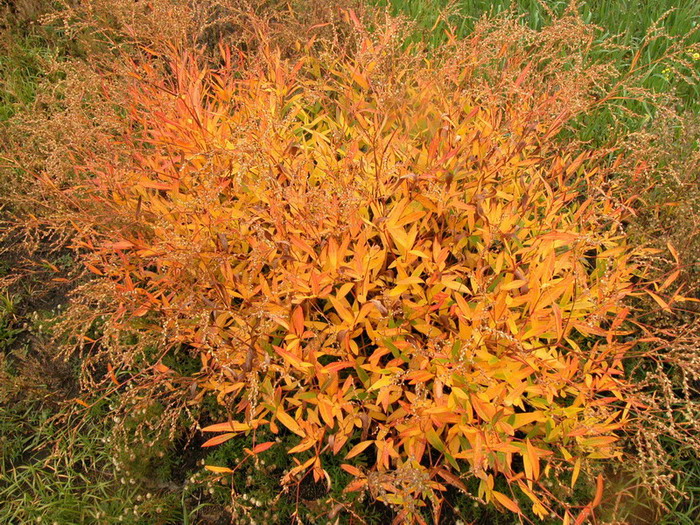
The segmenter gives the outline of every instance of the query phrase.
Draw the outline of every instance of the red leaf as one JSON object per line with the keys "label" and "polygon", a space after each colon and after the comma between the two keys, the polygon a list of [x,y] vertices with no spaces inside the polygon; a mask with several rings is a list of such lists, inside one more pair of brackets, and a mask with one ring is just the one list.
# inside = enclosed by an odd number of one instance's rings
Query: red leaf
{"label": "red leaf", "polygon": [[331,373],[337,372],[343,369],[354,366],[354,363],[346,361],[339,361],[337,362],[331,363],[325,366],[321,370],[322,372]]}
{"label": "red leaf", "polygon": [[275,443],[274,441],[271,441],[267,442],[261,443],[255,446],[252,450],[253,455],[255,455],[265,451],[272,447]]}

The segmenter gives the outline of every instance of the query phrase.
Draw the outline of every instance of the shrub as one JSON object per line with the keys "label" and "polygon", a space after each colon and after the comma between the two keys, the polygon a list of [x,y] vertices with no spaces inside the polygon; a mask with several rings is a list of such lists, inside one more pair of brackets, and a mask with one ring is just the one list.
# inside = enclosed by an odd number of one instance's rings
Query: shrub
{"label": "shrub", "polygon": [[[221,67],[208,66],[198,55],[175,50],[162,67],[158,57],[134,67],[128,135],[114,138],[115,161],[107,165],[86,160],[81,181],[70,188],[45,187],[62,199],[86,265],[96,278],[85,288],[113,310],[83,311],[86,326],[107,313],[102,348],[117,362],[126,360],[122,330],[130,328],[129,352],[161,338],[164,348],[188,348],[202,359],[193,404],[210,391],[231,408],[229,420],[202,429],[216,434],[205,445],[214,446],[242,434],[272,433],[299,436],[290,453],[297,464],[282,480],[287,487],[311,475],[316,482],[332,483],[323,463],[330,453],[346,458],[342,468],[355,477],[345,490],[367,492],[398,510],[397,520],[422,520],[428,503],[437,522],[448,485],[468,493],[470,480],[477,480],[477,498],[513,512],[582,523],[602,500],[602,477],[598,477],[595,499],[575,512],[567,491],[596,460],[620,456],[617,432],[627,424],[633,404],[622,362],[636,341],[624,327],[631,310],[624,305],[641,273],[621,228],[628,207],[614,198],[599,154],[553,140],[571,115],[564,109],[570,90],[535,91],[527,68],[502,80],[508,97],[474,94],[475,72],[468,44],[453,43],[455,51],[430,61],[418,52],[400,51],[394,25],[367,37],[355,22],[359,36],[356,50],[343,54],[328,46],[308,45],[291,61],[264,44],[254,57],[222,47]],[[175,373],[162,363],[154,368],[165,385]],[[252,456],[276,443],[265,440],[249,450]]]}

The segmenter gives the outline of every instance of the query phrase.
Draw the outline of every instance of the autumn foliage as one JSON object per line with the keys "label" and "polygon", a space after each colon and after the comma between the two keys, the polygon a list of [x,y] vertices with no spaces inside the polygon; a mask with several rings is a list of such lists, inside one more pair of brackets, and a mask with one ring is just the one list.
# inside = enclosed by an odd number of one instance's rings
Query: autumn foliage
{"label": "autumn foliage", "polygon": [[[183,346],[201,357],[197,396],[212,394],[233,408],[231,419],[203,429],[212,433],[208,446],[262,430],[299,436],[290,452],[299,463],[282,480],[291,485],[306,475],[330,484],[323,462],[333,454],[344,458],[343,469],[355,476],[347,491],[365,491],[398,509],[398,520],[419,519],[425,504],[438,516],[446,487],[467,491],[470,481],[479,480],[475,496],[509,511],[581,523],[600,501],[600,481],[595,499],[578,510],[559,502],[543,482],[549,480],[573,487],[588,462],[620,455],[616,443],[631,406],[622,360],[636,342],[624,331],[630,311],[625,305],[639,271],[621,230],[626,208],[612,196],[596,151],[583,152],[554,139],[569,117],[562,94],[526,92],[527,69],[508,81],[517,95],[499,99],[475,95],[469,54],[434,60],[398,51],[389,32],[376,37],[360,39],[353,51],[331,53],[313,44],[284,60],[274,48],[262,48],[255,60],[222,47],[220,65],[210,66],[195,54],[174,51],[163,68],[144,62],[133,67],[131,134],[119,139],[111,165],[86,162],[83,182],[64,192],[75,204],[72,221],[82,221],[76,241],[95,280],[109,287],[119,303],[108,321],[116,327],[138,322],[139,331],[156,333],[168,347]],[[274,446],[266,440],[253,453]]]}

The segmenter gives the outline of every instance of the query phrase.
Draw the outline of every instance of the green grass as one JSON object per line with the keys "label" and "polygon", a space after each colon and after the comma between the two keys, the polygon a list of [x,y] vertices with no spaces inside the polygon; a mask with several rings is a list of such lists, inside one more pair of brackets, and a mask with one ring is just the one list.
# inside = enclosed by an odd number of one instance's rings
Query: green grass
{"label": "green grass", "polygon": [[678,471],[676,485],[679,490],[685,493],[686,497],[667,501],[669,508],[661,517],[660,525],[696,525],[700,516],[700,460],[697,456],[697,452],[680,446],[677,442],[669,440],[666,444],[667,450],[672,457],[672,467]]}
{"label": "green grass", "polygon": [[[685,109],[700,112],[700,86],[692,79],[690,69],[680,61],[691,63],[696,74],[700,72],[700,60],[688,55],[676,58],[667,56],[671,39],[685,38],[687,45],[700,44],[700,2],[693,0],[593,0],[579,3],[578,11],[584,21],[600,27],[597,37],[597,44],[592,47],[588,57],[590,61],[613,64],[621,74],[629,71],[635,52],[640,51],[638,62],[639,72],[634,84],[656,93],[676,93]],[[459,38],[470,34],[479,18],[485,15],[502,15],[510,10],[532,29],[540,29],[551,21],[553,15],[558,16],[564,13],[569,3],[565,0],[455,0],[447,18]],[[439,16],[448,4],[448,0],[372,0],[377,6],[388,7],[392,15],[402,14],[417,22],[418,29],[406,42],[423,41],[434,47],[445,41],[447,25]],[[634,120],[622,109],[610,109],[585,117],[576,128],[580,139],[590,140],[599,145],[611,138],[615,120],[610,112],[626,125],[624,131],[638,129],[651,121],[655,114],[655,107],[647,102],[626,101],[623,106],[642,116]],[[666,35],[650,39],[647,34],[657,21]],[[614,44],[616,49],[605,48],[600,45],[604,41]]]}
{"label": "green grass", "polygon": [[[648,30],[667,13],[661,24],[671,37],[681,37],[690,33],[700,24],[700,3],[690,0],[593,0],[579,3],[578,11],[585,22],[598,25],[602,30],[598,38],[613,38],[616,43],[634,48],[642,43]],[[522,16],[523,22],[533,29],[540,29],[551,21],[551,15],[562,15],[570,3],[566,0],[456,0],[452,16],[448,17],[450,24],[456,27],[457,37],[466,37],[474,28],[475,22],[484,15],[497,15],[505,13],[513,7],[515,15]],[[439,14],[449,4],[448,0],[375,0],[379,7],[388,7],[393,14],[402,14],[417,21],[422,31],[413,38],[421,38],[435,45],[446,40],[444,21],[436,24]],[[643,62],[649,63],[661,56],[666,49],[666,42],[659,41],[647,46],[643,56]],[[631,59],[631,54],[621,51],[619,55],[610,58],[624,64]],[[699,42],[700,38],[697,34],[693,41]]]}
{"label": "green grass", "polygon": [[[56,388],[52,363],[46,363],[46,370],[32,368],[41,360],[29,334],[36,333],[40,316],[21,319],[29,325],[26,330],[13,328],[18,322],[13,303],[9,296],[2,300],[0,312],[0,492],[0,523],[9,525],[35,523],[67,525],[124,523],[136,525],[171,524],[182,523],[183,496],[180,492],[163,488],[170,477],[171,458],[166,454],[168,444],[154,436],[140,444],[130,443],[129,449],[113,439],[114,424],[109,405],[115,399],[105,398],[88,410],[78,406]],[[71,373],[69,366],[60,374]]]}
{"label": "green grass", "polygon": [[6,351],[14,345],[23,330],[19,325],[16,313],[17,307],[15,298],[6,290],[0,293],[0,351]]}
{"label": "green grass", "polygon": [[[0,409],[0,425],[2,460],[0,467],[0,522],[9,524],[44,523],[72,525],[86,523],[131,523],[135,524],[166,523],[162,520],[154,521],[154,517],[170,510],[174,505],[161,495],[145,500],[143,481],[131,483],[129,477],[116,471],[113,464],[114,453],[109,444],[110,425],[101,420],[104,414],[95,414],[87,418],[75,416],[56,420],[52,410],[32,403],[17,407],[6,406]],[[133,513],[136,506],[138,514]]]}
{"label": "green grass", "polygon": [[55,57],[56,53],[43,39],[31,34],[25,34],[20,36],[15,36],[0,49],[0,122],[8,120],[21,108],[31,104],[37,96],[39,87],[39,80],[47,75],[45,67],[46,62]]}
{"label": "green grass", "polygon": [[[648,28],[669,10],[675,10],[664,24],[671,35],[682,35],[699,23],[700,7],[692,0],[591,0],[579,3],[579,11],[586,22],[601,26],[608,35],[620,34],[624,33],[622,43],[632,44],[640,40]],[[453,3],[461,16],[452,17],[451,22],[455,22],[458,29],[457,35],[463,37],[471,32],[477,19],[484,15],[495,15],[503,13],[514,7],[516,14],[523,16],[526,23],[534,29],[540,29],[551,20],[550,12],[560,16],[570,4],[567,0],[457,0]],[[384,7],[388,5],[394,14],[402,13],[419,21],[424,28],[428,29],[433,26],[440,10],[444,9],[450,2],[446,0],[378,0],[377,5]],[[445,37],[440,32],[446,27],[442,25],[429,35],[432,42],[438,43]]]}
{"label": "green grass", "polygon": [[[696,452],[669,438],[665,438],[663,442],[664,448],[670,458],[670,467],[675,470],[674,485],[686,497],[667,495],[665,501],[666,509],[660,508],[645,490],[642,484],[647,473],[638,471],[628,472],[619,472],[608,480],[606,502],[601,511],[601,520],[605,522],[618,522],[633,525],[697,525],[700,514],[700,461]],[[620,501],[615,505],[615,499],[621,494]]]}

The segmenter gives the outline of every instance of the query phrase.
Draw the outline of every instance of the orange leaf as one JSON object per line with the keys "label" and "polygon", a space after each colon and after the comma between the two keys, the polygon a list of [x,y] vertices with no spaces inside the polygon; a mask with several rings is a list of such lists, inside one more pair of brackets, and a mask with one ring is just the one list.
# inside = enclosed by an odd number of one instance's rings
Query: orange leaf
{"label": "orange leaf", "polygon": [[221,423],[207,426],[201,429],[202,431],[207,432],[220,432],[224,431],[233,432],[243,432],[247,431],[251,429],[250,425],[243,423],[233,421],[231,422]]}
{"label": "orange leaf", "polygon": [[271,441],[267,442],[261,443],[255,446],[252,450],[252,454],[255,455],[265,451],[272,447],[275,443],[274,441]]}
{"label": "orange leaf", "polygon": [[360,443],[354,446],[348,453],[344,459],[350,459],[360,454],[361,453],[372,444],[374,443],[374,440],[368,440]]}
{"label": "orange leaf", "polygon": [[202,444],[202,447],[209,447],[218,445],[227,441],[238,435],[237,433],[225,433],[212,438]]}
{"label": "orange leaf", "polygon": [[134,244],[128,241],[118,241],[120,242],[116,242],[103,246],[107,249],[118,250],[124,250],[129,249],[134,247]]}
{"label": "orange leaf", "polygon": [[327,373],[334,373],[346,368],[355,366],[353,362],[345,361],[338,361],[336,362],[330,363],[322,368],[321,367],[321,371]]}
{"label": "orange leaf", "polygon": [[280,408],[279,408],[276,413],[277,418],[283,425],[296,434],[306,438],[306,434],[296,421],[290,416]]}
{"label": "orange leaf", "polygon": [[342,469],[354,476],[358,477],[363,477],[363,475],[361,471],[357,468],[351,465],[347,464],[341,464],[340,467]]}
{"label": "orange leaf", "polygon": [[498,502],[509,510],[515,513],[519,513],[521,512],[517,503],[502,493],[497,491],[492,491],[492,495]]}
{"label": "orange leaf", "polygon": [[154,370],[160,373],[167,373],[173,371],[168,367],[166,366],[161,363],[156,363],[158,364],[154,365]]}
{"label": "orange leaf", "polygon": [[529,62],[519,75],[516,80],[514,84],[518,88],[522,83],[526,77],[531,67],[532,63],[533,62]]}
{"label": "orange leaf", "polygon": [[526,446],[529,459],[531,464],[532,470],[533,480],[537,480],[540,475],[539,458],[536,450],[531,443],[529,437],[526,441]]}
{"label": "orange leaf", "polygon": [[86,263],[85,265],[91,272],[101,276],[104,275],[99,269],[92,265]]}
{"label": "orange leaf", "polygon": [[316,439],[306,438],[299,443],[299,444],[294,447],[290,448],[287,452],[288,454],[292,454],[305,451],[313,447],[316,443]]}
{"label": "orange leaf", "polygon": [[667,246],[673,257],[677,265],[681,263],[680,262],[679,256],[677,251],[670,242],[667,242]]}
{"label": "orange leaf", "polygon": [[646,290],[646,293],[655,300],[656,303],[660,305],[663,310],[670,313],[672,311],[671,310],[669,306],[661,297],[654,293],[649,290]]}
{"label": "orange leaf", "polygon": [[502,286],[501,287],[502,290],[510,290],[518,288],[520,288],[528,283],[524,280],[515,280]]}
{"label": "orange leaf", "polygon": [[363,487],[367,485],[367,479],[365,478],[361,478],[363,479],[358,479],[353,481],[345,487],[344,492],[353,492],[361,490]]}
{"label": "orange leaf", "polygon": [[107,367],[109,376],[111,380],[115,385],[119,386],[120,384],[114,372],[113,366],[109,363],[108,362]]}
{"label": "orange leaf", "polygon": [[298,306],[293,312],[291,322],[293,331],[297,336],[301,336],[304,332],[304,312],[302,306]]}
{"label": "orange leaf", "polygon": [[305,362],[300,358],[294,354],[277,346],[273,346],[274,350],[293,366],[293,367],[303,371],[313,368],[313,364]]}
{"label": "orange leaf", "polygon": [[604,486],[604,482],[602,474],[598,474],[596,481],[596,490],[594,498],[591,504],[591,507],[597,507],[601,503],[602,499]]}
{"label": "orange leaf", "polygon": [[574,523],[574,525],[583,525],[586,521],[590,515],[592,511],[590,506],[587,506],[582,509]]}

